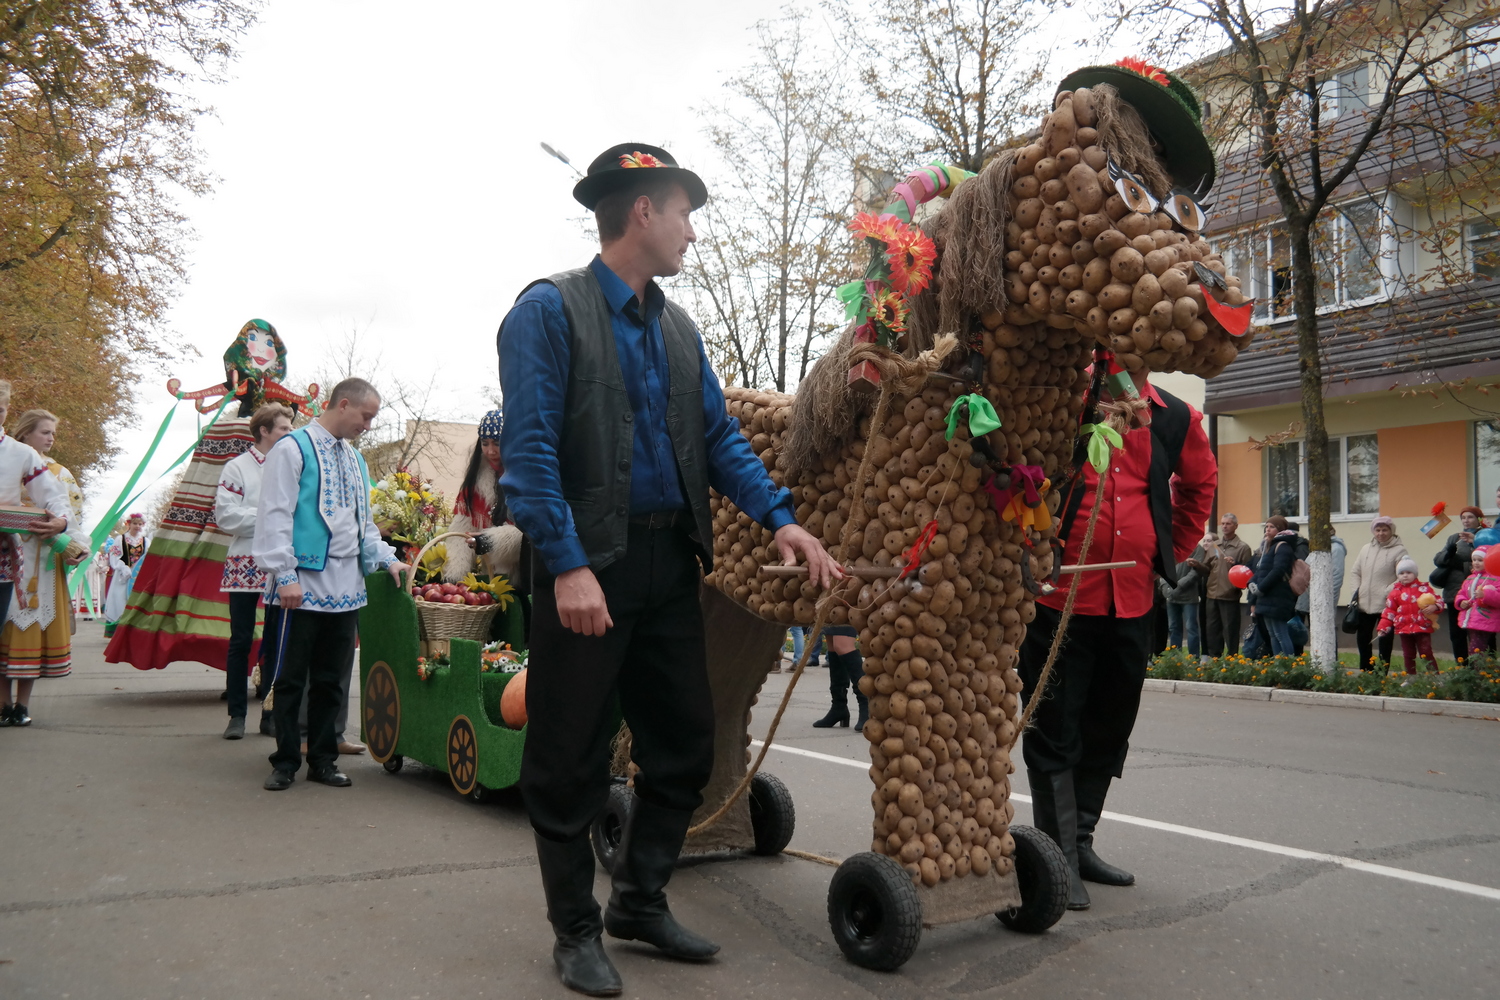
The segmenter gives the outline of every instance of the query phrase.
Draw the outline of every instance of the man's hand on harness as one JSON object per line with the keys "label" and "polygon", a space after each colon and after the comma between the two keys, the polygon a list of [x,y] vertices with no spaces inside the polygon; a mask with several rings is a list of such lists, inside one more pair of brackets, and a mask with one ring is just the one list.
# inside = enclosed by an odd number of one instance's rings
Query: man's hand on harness
{"label": "man's hand on harness", "polygon": [[582,635],[601,636],[613,625],[602,589],[590,567],[582,566],[562,573],[556,578],[554,589],[558,615],[563,626]]}
{"label": "man's hand on harness", "polygon": [[805,560],[808,568],[809,578],[821,588],[826,589],[835,581],[844,577],[843,571],[819,541],[798,524],[788,524],[779,529],[774,536],[784,565],[792,566],[797,564],[799,553]]}

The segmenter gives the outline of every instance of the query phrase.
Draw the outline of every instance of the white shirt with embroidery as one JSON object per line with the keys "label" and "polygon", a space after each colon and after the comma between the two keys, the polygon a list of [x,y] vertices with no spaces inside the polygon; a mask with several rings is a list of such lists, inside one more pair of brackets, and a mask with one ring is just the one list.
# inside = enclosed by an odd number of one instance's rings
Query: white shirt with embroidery
{"label": "white shirt with embroidery", "polygon": [[[267,603],[280,603],[275,589],[294,582],[302,585],[304,610],[334,612],[356,610],[366,605],[365,568],[382,569],[396,560],[395,550],[381,539],[369,510],[367,486],[357,455],[347,441],[337,439],[316,420],[306,428],[323,470],[323,510],[318,513],[332,533],[324,570],[298,569],[293,541],[293,522],[304,464],[301,449],[290,434],[272,448],[264,463],[260,500],[252,550],[257,565],[269,575]],[[360,491],[364,491],[363,552],[359,521]]]}
{"label": "white shirt with embroidery", "polygon": [[[65,487],[49,469],[46,461],[30,446],[6,435],[0,429],[0,504],[12,506],[38,506],[57,516],[68,519],[70,528],[76,527]],[[22,536],[7,534],[0,542],[0,583],[16,581],[24,571],[22,551],[18,541]]]}
{"label": "white shirt with embroidery", "polygon": [[252,554],[257,511],[261,492],[265,457],[253,444],[250,449],[225,464],[216,492],[215,505],[215,521],[219,530],[231,536],[220,592],[246,592],[261,593],[266,590],[267,576],[258,566]]}

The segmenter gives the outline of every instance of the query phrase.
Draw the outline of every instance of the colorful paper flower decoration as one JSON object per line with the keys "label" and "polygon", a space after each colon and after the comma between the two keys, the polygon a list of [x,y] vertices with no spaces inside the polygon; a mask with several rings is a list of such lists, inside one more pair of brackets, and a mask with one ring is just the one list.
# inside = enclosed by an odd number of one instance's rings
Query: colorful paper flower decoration
{"label": "colorful paper flower decoration", "polygon": [[887,244],[886,250],[892,288],[905,295],[914,296],[921,293],[929,284],[936,255],[935,243],[926,234],[916,229],[902,227]]}
{"label": "colorful paper flower decoration", "polygon": [[[956,167],[938,163],[915,170],[892,189],[891,201],[883,212],[861,212],[849,223],[850,232],[871,244],[871,261],[861,279],[840,286],[836,297],[845,304],[847,319],[855,325],[855,340],[894,349],[896,337],[905,332],[910,299],[930,286],[937,251],[932,240],[912,223],[918,206],[938,196],[947,195],[973,174]],[[866,361],[850,371],[850,381],[874,381],[874,367]]]}
{"label": "colorful paper flower decoration", "polygon": [[860,238],[877,240],[887,244],[896,237],[901,220],[889,213],[881,215],[871,212],[860,212],[848,226],[850,231]]}
{"label": "colorful paper flower decoration", "polygon": [[875,295],[871,304],[870,318],[875,323],[894,333],[903,333],[908,312],[907,302],[904,296],[892,290],[883,290]]}
{"label": "colorful paper flower decoration", "polygon": [[620,168],[652,168],[665,166],[660,160],[651,154],[636,151],[629,154],[620,155]]}

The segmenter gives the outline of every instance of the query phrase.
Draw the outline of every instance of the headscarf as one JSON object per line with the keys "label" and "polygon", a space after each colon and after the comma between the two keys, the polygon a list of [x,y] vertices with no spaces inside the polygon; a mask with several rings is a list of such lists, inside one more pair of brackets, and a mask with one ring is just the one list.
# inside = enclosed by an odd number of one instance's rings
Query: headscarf
{"label": "headscarf", "polygon": [[499,440],[503,429],[503,410],[497,408],[486,413],[479,423],[478,430],[478,437],[482,439],[486,438]]}
{"label": "headscarf", "polygon": [[1395,523],[1392,517],[1384,515],[1378,515],[1371,521],[1371,530],[1373,534],[1375,528],[1383,524],[1390,526],[1393,532],[1395,531]]}

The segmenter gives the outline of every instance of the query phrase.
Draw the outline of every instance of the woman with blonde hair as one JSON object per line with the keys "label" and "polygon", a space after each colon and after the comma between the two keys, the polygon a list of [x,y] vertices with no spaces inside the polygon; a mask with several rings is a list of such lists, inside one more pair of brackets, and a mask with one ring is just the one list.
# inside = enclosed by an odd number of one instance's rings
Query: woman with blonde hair
{"label": "woman with blonde hair", "polygon": [[[1361,670],[1373,670],[1375,632],[1390,592],[1397,579],[1397,565],[1409,555],[1395,530],[1395,523],[1390,516],[1378,515],[1371,522],[1372,538],[1359,552],[1350,578],[1355,590],[1353,599],[1359,605],[1356,639]],[[1379,636],[1378,650],[1383,669],[1388,670],[1395,639],[1393,632]]]}
{"label": "woman with blonde hair", "polygon": [[[14,436],[0,439],[0,503],[43,508],[52,515],[45,523],[58,529],[15,536],[19,544],[19,573],[8,574],[14,585],[6,622],[0,632],[0,725],[26,726],[31,723],[28,708],[32,687],[37,677],[62,677],[71,672],[71,619],[65,565],[75,565],[88,555],[88,541],[82,530],[82,497],[69,470],[44,457],[55,441],[58,418],[46,410],[35,409],[24,412],[16,424]],[[75,543],[67,559],[42,542],[58,534],[65,527]],[[9,387],[6,383],[0,421],[8,410]]]}

